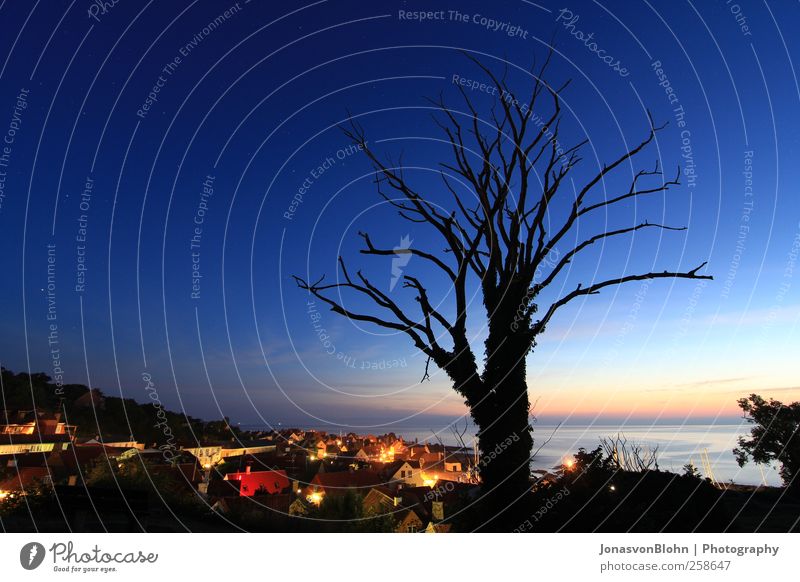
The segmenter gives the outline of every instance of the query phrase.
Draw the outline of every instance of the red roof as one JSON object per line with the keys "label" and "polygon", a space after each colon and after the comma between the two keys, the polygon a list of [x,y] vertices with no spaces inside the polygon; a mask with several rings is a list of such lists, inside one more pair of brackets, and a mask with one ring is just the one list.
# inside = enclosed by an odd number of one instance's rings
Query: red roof
{"label": "red roof", "polygon": [[346,471],[327,473],[318,473],[311,482],[311,485],[323,490],[327,494],[343,493],[349,489],[356,489],[358,493],[366,495],[371,488],[375,486],[383,483],[383,481],[377,473],[373,471],[363,470],[357,471]]}
{"label": "red roof", "polygon": [[276,470],[272,471],[240,472],[226,474],[225,480],[240,481],[240,496],[252,496],[258,493],[277,494],[290,487],[290,482],[286,471],[282,470]]}
{"label": "red roof", "polygon": [[49,474],[47,467],[19,467],[13,474],[3,481],[0,481],[0,490],[5,491],[23,491],[31,489],[37,481],[45,479]]}

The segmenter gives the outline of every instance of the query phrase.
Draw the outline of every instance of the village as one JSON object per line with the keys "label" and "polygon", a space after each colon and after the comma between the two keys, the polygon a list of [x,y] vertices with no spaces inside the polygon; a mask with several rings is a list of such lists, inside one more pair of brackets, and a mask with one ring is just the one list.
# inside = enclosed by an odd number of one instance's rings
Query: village
{"label": "village", "polygon": [[[313,530],[315,521],[331,528],[331,507],[350,506],[349,514],[336,514],[343,520],[380,523],[382,531],[442,533],[450,531],[453,516],[479,496],[478,460],[472,447],[446,445],[442,442],[410,442],[392,433],[381,435],[339,434],[295,428],[249,432],[225,441],[181,442],[166,447],[121,436],[79,436],[78,427],[65,423],[60,414],[38,410],[4,411],[0,428],[0,505],[23,501],[30,495],[50,495],[70,502],[59,504],[72,514],[67,521],[85,524],[96,519],[108,524],[118,520],[122,529],[132,526],[129,522],[147,514],[153,496],[126,490],[122,483],[136,474],[153,484],[156,493],[204,507],[205,511],[226,522],[246,523],[249,529],[280,529],[297,520]],[[131,513],[116,511],[122,500]]]}

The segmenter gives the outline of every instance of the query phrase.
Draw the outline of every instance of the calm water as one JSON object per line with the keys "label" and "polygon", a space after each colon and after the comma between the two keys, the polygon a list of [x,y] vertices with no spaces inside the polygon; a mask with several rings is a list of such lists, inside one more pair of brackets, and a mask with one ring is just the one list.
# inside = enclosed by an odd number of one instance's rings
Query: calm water
{"label": "calm water", "polygon": [[[620,432],[630,443],[634,442],[652,447],[658,445],[658,461],[661,469],[680,473],[682,467],[691,460],[703,475],[708,476],[701,459],[701,452],[706,451],[716,480],[725,482],[732,480],[737,483],[754,485],[764,483],[771,485],[781,485],[781,479],[775,467],[763,466],[763,474],[759,467],[751,463],[742,468],[737,465],[732,452],[738,437],[749,433],[749,424],[739,424],[689,425],[628,425],[621,427],[610,425],[578,426],[561,426],[539,452],[532,465],[534,469],[551,469],[576,452],[578,448],[593,449],[599,444],[599,438],[614,436]],[[437,442],[430,428],[394,426],[390,429],[407,440],[419,439],[419,442]],[[534,449],[538,448],[551,434],[556,427],[536,424],[534,435],[535,441]],[[438,437],[446,444],[456,444],[455,439],[449,430],[442,430]],[[470,430],[464,441],[471,447],[474,430]],[[313,427],[338,433],[339,427]]]}
{"label": "calm water", "polygon": [[[701,453],[706,449],[714,478],[718,481],[732,481],[742,484],[758,484],[781,485],[781,480],[776,468],[764,466],[762,472],[757,465],[749,464],[740,469],[731,450],[736,447],[738,437],[749,433],[748,424],[723,424],[719,425],[685,425],[627,426],[619,432],[627,438],[628,442],[635,442],[653,447],[658,445],[658,462],[661,469],[680,473],[683,466],[691,460],[703,475],[708,476],[701,459]],[[589,449],[597,446],[600,438],[617,435],[616,427],[603,426],[583,427],[560,427],[551,440],[539,453],[533,464],[534,468],[552,468],[580,447]],[[538,444],[542,443],[549,436],[548,427],[537,427],[535,434]]]}

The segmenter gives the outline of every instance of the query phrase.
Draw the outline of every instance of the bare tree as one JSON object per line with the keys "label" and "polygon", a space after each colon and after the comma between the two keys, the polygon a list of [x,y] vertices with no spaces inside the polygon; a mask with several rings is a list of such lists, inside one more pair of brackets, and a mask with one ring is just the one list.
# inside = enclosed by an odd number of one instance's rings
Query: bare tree
{"label": "bare tree", "polygon": [[659,445],[653,447],[635,442],[629,442],[624,435],[618,434],[613,437],[604,437],[600,439],[601,446],[607,458],[616,470],[635,472],[644,472],[650,470],[659,470],[658,459]]}
{"label": "bare tree", "polygon": [[[590,174],[576,189],[573,176],[584,141],[565,149],[560,145],[561,95],[570,82],[556,88],[544,81],[552,51],[540,68],[535,63],[530,72],[532,86],[524,101],[517,98],[505,79],[468,55],[495,89],[496,101],[484,120],[464,88],[457,85],[464,102],[464,112],[449,108],[442,97],[432,102],[440,114],[434,117],[452,153],[452,160],[441,165],[442,192],[453,198],[452,211],[443,211],[430,195],[418,192],[404,174],[401,163],[383,162],[368,143],[364,129],[352,119],[343,132],[364,152],[374,166],[378,193],[407,221],[428,225],[444,243],[444,252],[410,248],[399,251],[379,246],[367,232],[360,232],[364,245],[361,254],[379,256],[409,253],[443,275],[452,286],[453,314],[448,319],[429,296],[428,289],[417,277],[405,275],[402,286],[413,291],[420,313],[413,315],[375,285],[359,270],[353,275],[339,256],[340,276],[334,284],[295,277],[296,283],[345,317],[407,334],[427,359],[424,380],[431,361],[448,375],[456,391],[462,395],[476,425],[482,455],[513,438],[491,462],[481,464],[484,509],[491,529],[511,529],[519,522],[519,511],[507,511],[530,491],[530,460],[533,443],[526,375],[526,357],[557,311],[571,301],[626,282],[665,278],[712,279],[697,273],[706,263],[687,271],[642,272],[581,284],[558,298],[539,306],[541,292],[555,281],[581,252],[599,242],[644,230],[686,230],[646,221],[581,239],[576,226],[587,214],[608,211],[629,200],[666,191],[679,183],[680,170],[674,179],[666,179],[659,168],[633,172],[628,190],[598,200],[596,192],[614,172],[630,165],[664,127],[651,123],[645,139]],[[468,290],[474,280],[482,296],[487,334],[481,370],[467,332]],[[339,300],[344,290],[369,299],[378,309],[379,315],[352,311]],[[454,187],[453,177],[468,186],[474,202]],[[555,219],[557,206],[565,210]]]}

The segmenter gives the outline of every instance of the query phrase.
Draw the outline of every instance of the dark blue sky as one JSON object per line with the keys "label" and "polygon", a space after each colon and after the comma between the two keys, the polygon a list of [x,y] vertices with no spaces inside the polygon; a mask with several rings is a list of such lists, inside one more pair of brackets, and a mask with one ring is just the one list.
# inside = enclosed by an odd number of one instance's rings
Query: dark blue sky
{"label": "dark blue sky", "polygon": [[[360,256],[358,230],[367,230],[380,245],[395,247],[407,236],[415,247],[437,249],[429,231],[399,219],[377,196],[366,157],[350,150],[338,126],[350,113],[358,118],[375,150],[395,161],[401,153],[408,177],[435,201],[449,203],[437,174],[439,161],[451,161],[425,98],[441,95],[456,109],[464,109],[452,77],[487,80],[460,51],[469,52],[500,73],[507,65],[509,82],[523,95],[531,80],[525,71],[554,38],[556,49],[548,79],[555,85],[574,79],[564,96],[563,142],[588,140],[576,183],[647,134],[647,112],[668,125],[650,151],[594,193],[597,201],[627,188],[632,172],[660,162],[671,174],[678,165],[695,171],[681,186],[580,225],[582,235],[647,220],[689,227],[687,232],[639,236],[590,251],[551,292],[555,298],[574,285],[625,272],[692,268],[707,260],[714,282],[671,281],[614,289],[562,311],[529,361],[529,386],[545,417],[730,415],[737,395],[756,390],[787,399],[800,393],[790,367],[798,337],[798,284],[793,282],[800,214],[798,151],[800,96],[794,64],[800,8],[746,2],[574,3],[488,2],[137,2],[121,0],[114,6],[75,1],[0,3],[0,133],[9,138],[1,183],[0,363],[9,369],[52,372],[55,346],[66,382],[89,383],[108,392],[145,400],[143,372],[151,374],[164,404],[207,419],[224,414],[244,423],[275,421],[302,423],[424,422],[417,415],[457,416],[465,410],[440,373],[420,386],[424,362],[404,336],[343,320],[297,289],[290,275],[335,277],[339,253],[389,291],[392,260]],[[412,260],[404,271],[426,276],[433,294],[446,301],[448,287]],[[478,347],[483,337],[478,299],[469,327]],[[487,113],[493,97],[475,89],[473,100]],[[436,10],[438,18],[419,23],[405,13]],[[399,285],[391,291],[399,301],[412,298]],[[56,265],[48,292],[48,257]],[[752,171],[752,190],[746,190],[744,170]],[[302,203],[291,206],[303,183]],[[600,60],[611,55],[619,70]]]}

